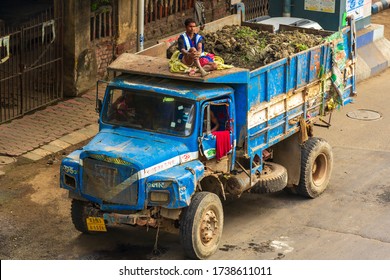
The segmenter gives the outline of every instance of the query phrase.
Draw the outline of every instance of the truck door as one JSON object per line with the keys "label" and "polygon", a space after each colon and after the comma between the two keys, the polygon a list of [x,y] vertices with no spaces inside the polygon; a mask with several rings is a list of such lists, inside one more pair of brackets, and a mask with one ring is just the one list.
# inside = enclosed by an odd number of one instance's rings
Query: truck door
{"label": "truck door", "polygon": [[234,115],[232,103],[230,99],[223,99],[210,102],[204,103],[201,112],[201,120],[203,120],[200,127],[200,149],[203,156],[208,160],[216,159],[218,161],[226,157],[231,157],[234,140],[234,126],[233,117]]}

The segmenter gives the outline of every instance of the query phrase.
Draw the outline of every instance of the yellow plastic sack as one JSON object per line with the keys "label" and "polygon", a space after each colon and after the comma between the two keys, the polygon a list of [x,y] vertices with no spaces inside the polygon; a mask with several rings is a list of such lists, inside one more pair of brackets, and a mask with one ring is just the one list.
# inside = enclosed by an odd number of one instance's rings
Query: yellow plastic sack
{"label": "yellow plastic sack", "polygon": [[[190,67],[181,62],[179,58],[180,52],[180,51],[176,50],[173,54],[169,62],[170,71],[173,73],[188,73],[191,69],[195,69],[197,68]],[[232,68],[235,66],[231,65],[224,64],[224,60],[220,57],[215,55],[214,60],[215,63],[217,63],[217,70],[227,69]]]}

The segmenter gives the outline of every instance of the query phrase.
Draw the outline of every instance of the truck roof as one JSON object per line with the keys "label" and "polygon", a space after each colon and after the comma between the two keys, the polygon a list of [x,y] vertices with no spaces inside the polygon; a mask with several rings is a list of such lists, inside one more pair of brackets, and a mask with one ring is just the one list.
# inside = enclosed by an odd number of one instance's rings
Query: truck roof
{"label": "truck roof", "polygon": [[246,69],[235,67],[228,69],[212,71],[210,74],[204,77],[195,77],[180,73],[171,73],[169,70],[169,59],[136,54],[124,53],[108,66],[108,70],[116,72],[135,74],[165,78],[177,80],[182,80],[200,83],[220,83],[227,84],[248,83],[250,73],[248,69]]}
{"label": "truck roof", "polygon": [[198,101],[203,100],[207,100],[219,97],[219,96],[234,93],[233,89],[227,85],[219,84],[209,84],[197,83],[192,81],[174,80],[165,78],[134,74],[123,74],[111,81],[110,85],[112,86],[136,90],[141,90],[145,91],[163,93],[172,96]]}

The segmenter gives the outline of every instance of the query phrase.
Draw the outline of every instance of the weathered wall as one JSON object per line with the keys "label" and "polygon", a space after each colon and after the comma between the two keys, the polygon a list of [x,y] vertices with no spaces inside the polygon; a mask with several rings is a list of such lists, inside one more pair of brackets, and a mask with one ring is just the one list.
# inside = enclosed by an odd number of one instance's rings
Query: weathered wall
{"label": "weathered wall", "polygon": [[84,92],[94,86],[96,81],[97,65],[95,52],[90,43],[90,8],[91,10],[90,0],[70,0],[65,1],[64,14],[64,87],[64,96],[76,96]]}
{"label": "weathered wall", "polygon": [[[64,6],[64,96],[76,96],[84,92],[94,86],[97,79],[106,77],[106,68],[116,56],[126,51],[132,52],[136,52],[137,40],[137,14],[138,12],[137,1],[121,0],[113,0],[116,5],[115,10],[118,14],[114,16],[116,34],[111,37],[98,39],[91,42],[90,34],[91,30],[91,0],[66,0]],[[144,47],[146,48],[155,44],[160,39],[184,31],[184,20],[189,17],[193,17],[194,13],[193,9],[189,9],[151,22],[145,22],[144,33],[145,40]],[[211,0],[205,2],[206,18],[206,22],[210,22],[230,14],[225,0]]]}
{"label": "weathered wall", "polygon": [[[118,36],[117,55],[125,51],[136,52],[137,40],[137,1],[131,1],[135,2],[130,5],[127,0],[119,0],[118,5],[123,8],[119,8],[118,23],[119,27],[118,32],[119,32]],[[156,44],[159,39],[172,35],[184,30],[184,20],[189,17],[194,17],[194,13],[193,8],[185,11],[154,21],[145,23],[144,32],[145,41],[143,46],[146,48]],[[230,14],[225,0],[210,0],[205,2],[206,22],[210,22]],[[130,14],[126,12],[130,10]]]}
{"label": "weathered wall", "polygon": [[75,8],[74,7],[74,2],[66,1],[67,5],[64,5],[64,15],[63,13],[64,21],[64,27],[63,42],[64,40],[63,53],[64,89],[64,96],[75,96],[74,90],[75,84],[75,30],[74,32],[75,26],[75,21],[73,12]]}
{"label": "weathered wall", "polygon": [[118,0],[118,23],[117,46],[116,53],[120,54],[129,49],[135,49],[137,42],[137,1]]}
{"label": "weathered wall", "polygon": [[114,38],[104,38],[97,40],[93,45],[93,51],[95,52],[97,68],[97,78],[102,79],[100,78],[105,78],[107,75],[107,68],[109,64],[113,61],[114,57],[114,49],[115,43]]}

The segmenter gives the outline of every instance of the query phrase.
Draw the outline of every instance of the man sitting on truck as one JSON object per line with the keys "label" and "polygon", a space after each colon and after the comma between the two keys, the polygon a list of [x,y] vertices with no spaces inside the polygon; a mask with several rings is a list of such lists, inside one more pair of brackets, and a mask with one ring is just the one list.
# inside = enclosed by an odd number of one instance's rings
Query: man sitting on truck
{"label": "man sitting on truck", "polygon": [[[196,66],[199,70],[202,76],[206,76],[210,71],[217,70],[217,65],[214,61],[212,54],[205,54],[203,45],[204,39],[200,34],[195,33],[196,27],[196,22],[191,18],[185,19],[185,24],[186,32],[179,36],[178,41],[178,48],[181,53],[179,56],[180,61],[188,66]],[[188,75],[195,75],[196,70],[191,69]]]}

